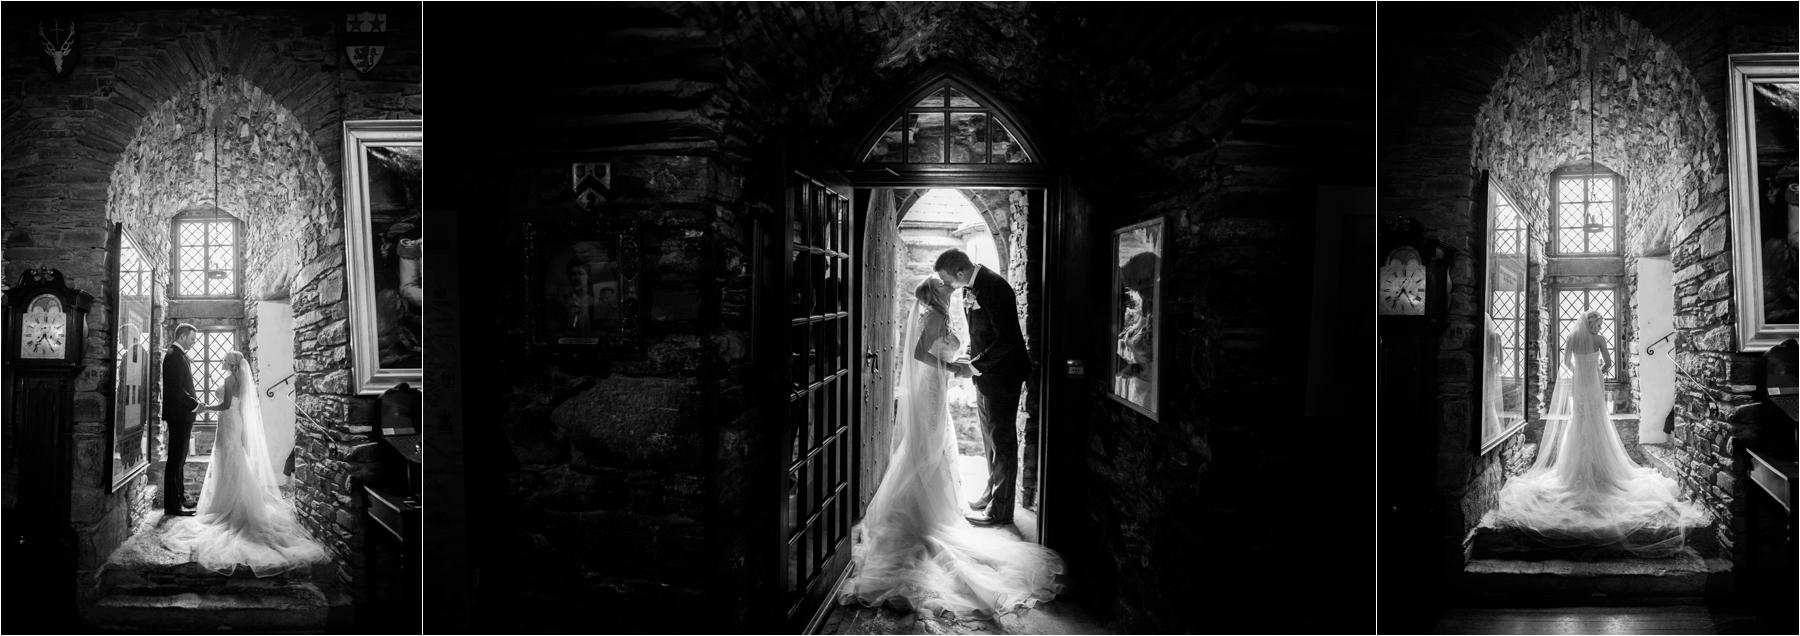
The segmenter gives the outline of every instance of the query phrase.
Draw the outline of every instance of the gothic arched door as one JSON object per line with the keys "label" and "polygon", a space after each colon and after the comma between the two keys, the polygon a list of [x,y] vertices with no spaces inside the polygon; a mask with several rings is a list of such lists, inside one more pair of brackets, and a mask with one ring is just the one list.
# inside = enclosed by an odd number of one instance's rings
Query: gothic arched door
{"label": "gothic arched door", "polygon": [[785,341],[789,375],[783,443],[789,453],[782,478],[781,553],[784,621],[793,630],[812,631],[824,617],[830,594],[849,566],[849,535],[884,471],[894,407],[896,324],[892,307],[906,298],[903,283],[922,274],[901,267],[898,225],[910,197],[932,189],[956,189],[978,206],[996,239],[1006,276],[1015,286],[1033,368],[1021,400],[1021,491],[1037,518],[1017,517],[1023,535],[1058,549],[1077,536],[1078,488],[1056,488],[1058,476],[1072,475],[1085,434],[1082,399],[1078,362],[1092,339],[1081,337],[1079,303],[1055,300],[1093,298],[1086,281],[1085,208],[1028,139],[1018,119],[992,96],[946,73],[929,77],[887,111],[859,144],[841,183],[800,171],[788,174],[782,248],[786,258],[779,295],[786,299]]}

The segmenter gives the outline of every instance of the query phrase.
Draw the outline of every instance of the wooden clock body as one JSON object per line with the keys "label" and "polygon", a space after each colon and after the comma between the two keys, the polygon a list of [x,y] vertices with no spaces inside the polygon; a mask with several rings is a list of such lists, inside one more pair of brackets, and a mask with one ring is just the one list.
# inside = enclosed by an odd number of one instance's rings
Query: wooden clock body
{"label": "wooden clock body", "polygon": [[5,295],[4,357],[6,369],[6,425],[14,430],[18,501],[6,525],[7,577],[4,587],[30,599],[20,599],[20,607],[34,607],[51,624],[74,625],[75,616],[74,595],[76,560],[76,535],[70,520],[72,430],[74,422],[73,382],[84,366],[87,315],[93,299],[90,295],[67,287],[60,272],[43,268],[28,270]]}

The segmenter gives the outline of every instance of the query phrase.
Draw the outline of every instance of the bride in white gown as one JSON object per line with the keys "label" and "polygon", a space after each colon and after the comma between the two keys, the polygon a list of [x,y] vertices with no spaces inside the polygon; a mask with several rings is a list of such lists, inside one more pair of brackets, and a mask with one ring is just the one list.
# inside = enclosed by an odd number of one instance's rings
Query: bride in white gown
{"label": "bride in white gown", "polygon": [[171,543],[190,550],[194,560],[207,569],[229,574],[242,565],[259,577],[272,576],[325,559],[323,549],[297,520],[291,506],[279,490],[281,475],[273,460],[262,417],[255,381],[244,355],[233,350],[224,356],[228,374],[221,390],[221,402],[206,409],[219,412],[216,438],[192,523],[183,524]]}
{"label": "bride in white gown", "polygon": [[1638,465],[1628,455],[1606,412],[1602,367],[1612,365],[1606,341],[1600,334],[1601,316],[1589,311],[1574,329],[1562,350],[1566,375],[1558,380],[1534,465],[1523,474],[1510,480],[1500,491],[1498,507],[1483,525],[1520,528],[1552,547],[1617,547],[1641,556],[1667,556],[1682,550],[1685,540],[1685,528],[1700,525],[1709,517],[1705,509],[1682,499],[1678,483],[1650,468]]}
{"label": "bride in white gown", "polygon": [[909,355],[902,369],[889,465],[861,523],[854,531],[853,573],[838,591],[841,604],[890,605],[923,613],[992,618],[1054,598],[1065,587],[1057,579],[1066,569],[1057,553],[997,528],[976,528],[966,521],[957,504],[956,438],[950,427],[946,390],[962,345],[949,327],[947,312],[951,288],[932,276],[916,288],[917,298],[900,344]]}

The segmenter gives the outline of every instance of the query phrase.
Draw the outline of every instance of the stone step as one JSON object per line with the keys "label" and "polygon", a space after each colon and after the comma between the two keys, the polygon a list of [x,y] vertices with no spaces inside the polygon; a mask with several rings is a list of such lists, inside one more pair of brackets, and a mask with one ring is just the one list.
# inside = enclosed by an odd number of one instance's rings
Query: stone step
{"label": "stone step", "polygon": [[181,590],[201,590],[225,594],[240,588],[253,591],[279,586],[330,580],[336,567],[329,562],[295,569],[268,577],[257,577],[246,568],[238,568],[229,576],[206,569],[195,562],[176,564],[136,563],[129,567],[107,564],[99,574],[96,590],[102,596],[117,591],[145,592],[168,589]]}
{"label": "stone step", "polygon": [[250,593],[244,587],[230,594],[183,591],[168,593],[128,593],[124,590],[103,597],[88,611],[88,622],[98,630],[108,632],[157,633],[192,633],[226,631],[241,631],[253,633],[325,633],[331,606],[325,594],[310,582],[271,586],[262,593]]}
{"label": "stone step", "polygon": [[[1561,548],[1548,545],[1523,529],[1508,527],[1504,528],[1481,525],[1473,529],[1465,540],[1466,551],[1472,559],[1550,560],[1555,559],[1586,561],[1619,558],[1629,558],[1634,556],[1619,546],[1594,546],[1578,548]],[[1686,525],[1644,528],[1632,535],[1632,542],[1641,545],[1663,540],[1686,531],[1685,548],[1705,557],[1721,556],[1722,552],[1718,542],[1718,520],[1710,519],[1705,522]]]}
{"label": "stone step", "polygon": [[1622,558],[1591,561],[1560,559],[1534,560],[1504,559],[1476,559],[1469,561],[1462,573],[1462,588],[1471,600],[1519,604],[1535,603],[1581,605],[1637,604],[1647,602],[1698,601],[1709,596],[1729,594],[1732,586],[1731,563],[1724,559],[1703,557],[1691,549],[1674,556],[1661,559]]}

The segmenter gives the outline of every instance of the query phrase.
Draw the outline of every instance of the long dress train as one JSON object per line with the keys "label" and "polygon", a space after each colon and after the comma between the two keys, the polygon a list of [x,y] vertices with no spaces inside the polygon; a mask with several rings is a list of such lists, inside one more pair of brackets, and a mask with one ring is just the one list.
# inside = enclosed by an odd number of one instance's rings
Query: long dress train
{"label": "long dress train", "polygon": [[[902,371],[890,462],[862,521],[853,531],[852,567],[856,569],[839,590],[838,601],[843,604],[890,605],[928,613],[991,618],[1052,599],[1065,588],[1057,578],[1065,572],[1064,562],[1053,550],[1019,539],[1000,528],[976,528],[966,521],[957,502],[956,441],[951,428],[946,394],[950,373],[909,357]],[[945,320],[927,307],[914,309],[901,344],[908,353],[918,339],[922,320]],[[943,360],[953,359],[960,346],[953,340],[940,340],[931,349]]]}
{"label": "long dress train", "polygon": [[1684,549],[1686,528],[1702,524],[1710,517],[1703,508],[1682,498],[1678,482],[1631,460],[1606,413],[1598,350],[1571,353],[1570,374],[1561,380],[1551,405],[1552,415],[1564,409],[1557,405],[1566,398],[1567,419],[1549,418],[1540,441],[1536,461],[1530,469],[1506,483],[1499,494],[1499,506],[1482,521],[1485,526],[1520,528],[1547,545],[1560,548],[1617,547],[1642,557],[1668,556]]}
{"label": "long dress train", "polygon": [[273,576],[326,559],[323,549],[299,522],[292,507],[279,490],[280,472],[271,459],[255,384],[247,362],[239,361],[238,380],[225,388],[232,394],[231,406],[220,413],[216,438],[194,518],[181,527],[170,543],[190,549],[194,560],[207,569],[229,574],[241,565],[259,577]]}

